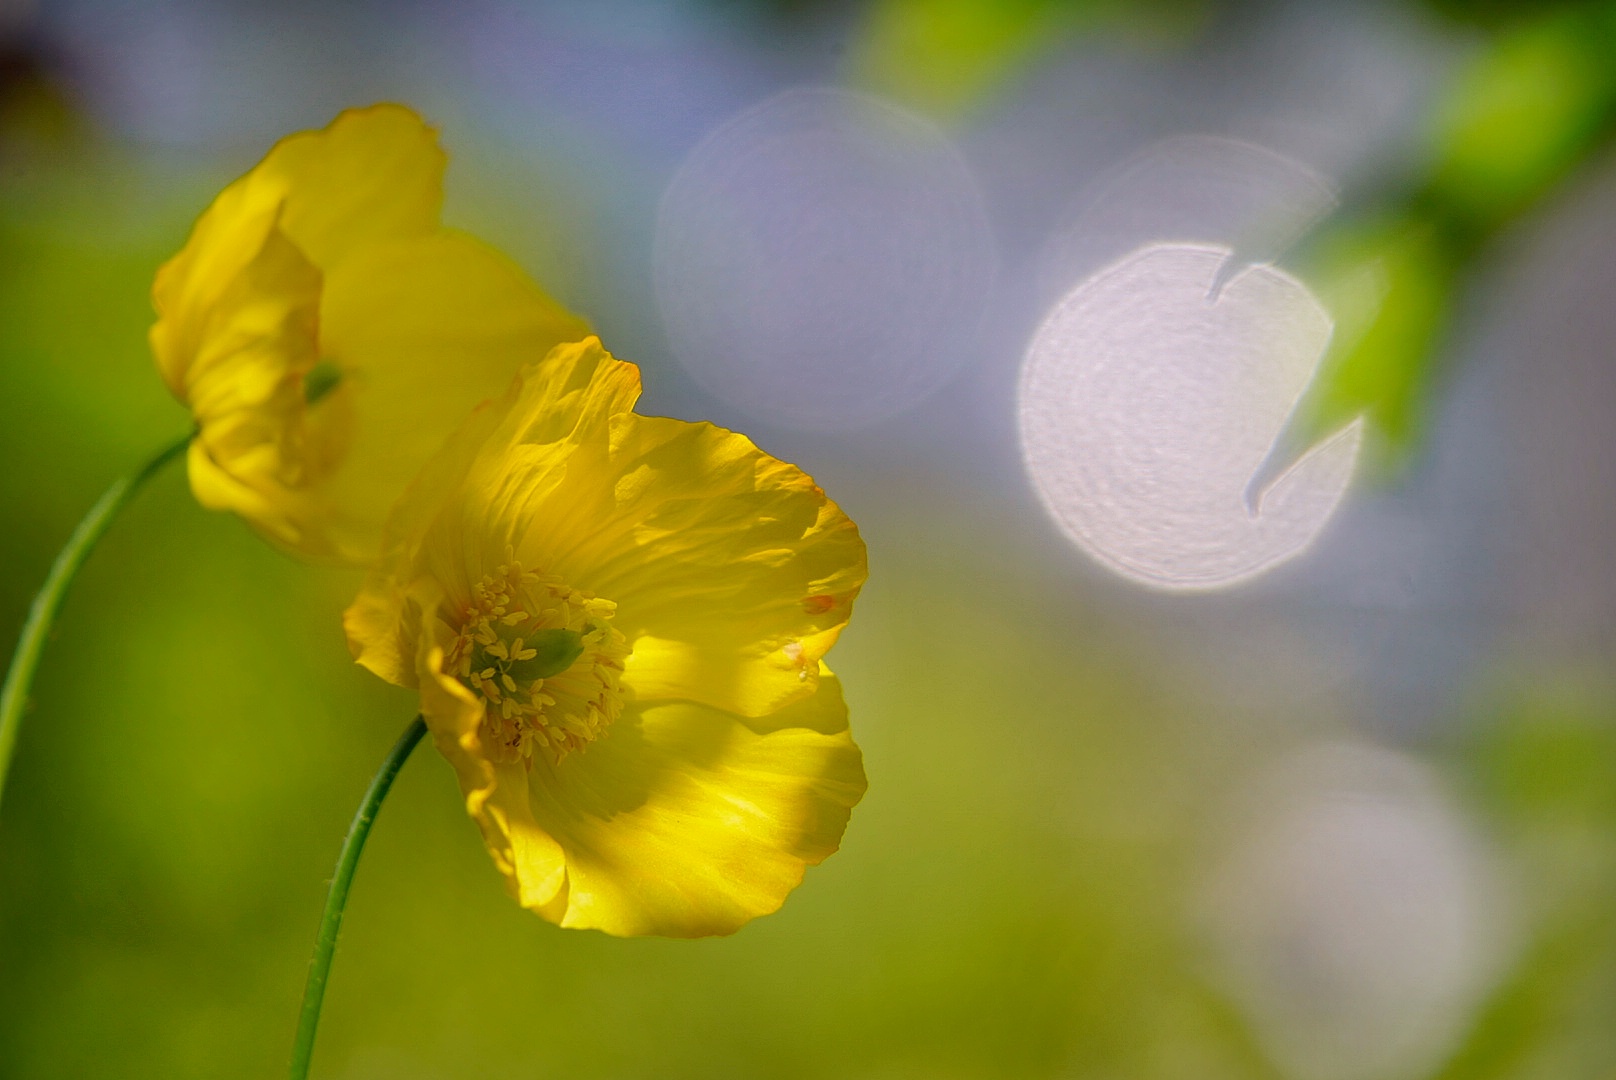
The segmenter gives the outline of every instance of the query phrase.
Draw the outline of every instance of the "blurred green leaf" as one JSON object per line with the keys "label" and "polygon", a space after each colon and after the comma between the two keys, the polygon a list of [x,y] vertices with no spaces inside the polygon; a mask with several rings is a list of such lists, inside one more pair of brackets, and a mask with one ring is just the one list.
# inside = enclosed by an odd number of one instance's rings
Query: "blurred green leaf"
{"label": "blurred green leaf", "polygon": [[1115,0],[877,0],[869,5],[849,53],[848,70],[852,83],[944,120],[956,120],[978,106],[1015,73],[1025,69],[1040,52],[1085,29],[1103,24],[1110,31],[1169,32],[1189,24],[1204,5],[1196,0],[1154,0],[1126,5]]}
{"label": "blurred green leaf", "polygon": [[1367,423],[1370,472],[1396,472],[1418,444],[1456,296],[1483,247],[1515,217],[1536,205],[1604,141],[1616,119],[1616,5],[1601,3],[1558,9],[1502,31],[1453,80],[1436,112],[1425,170],[1377,215],[1330,224],[1309,247],[1302,273],[1336,320],[1334,336],[1316,377],[1252,483],[1250,492],[1257,497],[1320,441],[1361,416]]}
{"label": "blurred green leaf", "polygon": [[1600,832],[1609,830],[1616,845],[1616,703],[1586,686],[1548,683],[1511,708],[1479,744],[1473,758],[1486,804],[1518,822],[1550,820],[1575,823]]}
{"label": "blurred green leaf", "polygon": [[1096,3],[1068,3],[1051,0],[878,0],[869,7],[850,62],[853,82],[931,114],[952,117],[963,113],[1000,80],[1024,63],[1034,51],[1059,38],[1092,14]]}
{"label": "blurred green leaf", "polygon": [[1420,436],[1441,336],[1450,312],[1458,269],[1432,228],[1413,220],[1390,219],[1335,224],[1311,247],[1302,275],[1335,321],[1332,337],[1315,376],[1248,488],[1253,503],[1312,448],[1362,416],[1367,421],[1366,464],[1370,472],[1392,472],[1404,462]]}
{"label": "blurred green leaf", "polygon": [[1544,18],[1503,34],[1460,73],[1438,108],[1433,141],[1429,196],[1450,214],[1486,230],[1532,202],[1588,153],[1589,148],[1609,125],[1613,84],[1616,79],[1616,54],[1604,22],[1581,9]]}

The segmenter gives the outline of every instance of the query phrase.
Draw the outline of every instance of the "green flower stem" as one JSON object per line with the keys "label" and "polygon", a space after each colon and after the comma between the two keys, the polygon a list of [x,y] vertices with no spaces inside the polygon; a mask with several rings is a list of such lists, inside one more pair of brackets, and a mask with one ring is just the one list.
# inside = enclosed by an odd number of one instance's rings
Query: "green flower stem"
{"label": "green flower stem", "polygon": [[50,629],[75,576],[124,505],[149,480],[169,462],[183,454],[194,436],[194,431],[165,448],[130,475],[113,483],[83,518],[55,560],[42,587],[33,600],[0,692],[0,798],[3,798],[4,787],[28,695]]}
{"label": "green flower stem", "polygon": [[301,1014],[294,1044],[290,1074],[291,1080],[305,1080],[309,1070],[315,1036],[334,952],[350,887],[362,850],[380,807],[400,769],[425,733],[425,721],[418,715],[398,739],[372,780],[353,819],[340,853],[322,917],[306,984]]}

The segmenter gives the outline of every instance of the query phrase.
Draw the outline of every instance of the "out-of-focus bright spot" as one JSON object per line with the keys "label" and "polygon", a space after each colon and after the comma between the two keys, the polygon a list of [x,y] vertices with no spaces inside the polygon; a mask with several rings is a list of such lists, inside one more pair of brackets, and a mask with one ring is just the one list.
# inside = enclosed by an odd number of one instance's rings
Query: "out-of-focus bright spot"
{"label": "out-of-focus bright spot", "polygon": [[654,259],[657,300],[673,349],[693,377],[708,391],[755,416],[802,428],[844,431],[896,413],[938,388],[960,368],[974,346],[996,265],[991,236],[977,186],[952,144],[934,126],[875,98],[840,90],[804,87],[774,97],[726,124],[694,149],[665,193],[659,210]]}
{"label": "out-of-focus bright spot", "polygon": [[1078,198],[1045,250],[1041,277],[1051,296],[1149,242],[1224,244],[1235,252],[1234,265],[1276,261],[1337,204],[1336,188],[1328,179],[1291,158],[1256,144],[1217,135],[1179,135],[1156,142],[1108,171]]}
{"label": "out-of-focus bright spot", "polygon": [[1029,473],[1049,513],[1082,550],[1122,575],[1166,589],[1211,589],[1250,577],[1303,551],[1327,523],[1350,481],[1360,442],[1356,423],[1316,448],[1273,485],[1254,509],[1246,501],[1247,486],[1313,375],[1331,333],[1330,319],[1302,283],[1269,265],[1241,269],[1215,293],[1232,253],[1225,247],[1156,244],[1134,253],[1079,285],[1058,304],[1035,334],[1022,369],[1019,409],[1023,452]]}
{"label": "out-of-focus bright spot", "polygon": [[1206,895],[1216,980],[1240,1007],[1281,1072],[1298,1080],[1392,1080],[1427,1075],[1453,1050],[1500,965],[1502,929],[1498,872],[1489,853],[1423,766],[1404,755],[1366,745],[1339,744],[1310,748],[1290,760],[1255,791],[1253,815],[1262,823],[1243,837],[1215,875]]}

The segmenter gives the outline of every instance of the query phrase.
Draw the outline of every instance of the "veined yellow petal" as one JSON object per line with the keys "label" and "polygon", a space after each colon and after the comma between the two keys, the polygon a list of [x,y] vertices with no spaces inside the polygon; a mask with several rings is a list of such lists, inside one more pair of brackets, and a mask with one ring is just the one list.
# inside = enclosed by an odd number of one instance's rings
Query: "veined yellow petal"
{"label": "veined yellow petal", "polygon": [[[864,548],[853,525],[799,469],[765,455],[744,437],[706,425],[638,417],[631,410],[639,389],[638,373],[590,340],[561,346],[523,372],[500,399],[479,409],[423,470],[393,512],[384,554],[346,618],[350,644],[361,663],[394,682],[419,684],[430,724],[453,742],[446,750],[497,865],[520,902],[559,924],[627,935],[695,936],[725,933],[778,907],[809,866],[833,851],[866,784],[838,683],[819,659],[844,625],[865,573]],[[524,669],[527,642],[544,642],[557,668]]]}
{"label": "veined yellow petal", "polygon": [[498,399],[477,408],[410,482],[388,520],[383,551],[345,620],[351,650],[361,662],[391,683],[414,686],[414,673],[405,674],[398,658],[415,656],[418,621],[409,614],[407,595],[411,582],[432,582],[452,608],[465,605],[475,584],[505,561],[532,522],[528,508],[562,478],[564,465],[582,438],[606,439],[611,417],[630,410],[641,389],[635,365],[615,360],[592,337],[558,346],[510,382]]}
{"label": "veined yellow petal", "polygon": [[477,404],[501,394],[524,365],[540,359],[558,343],[576,341],[589,332],[587,324],[552,300],[514,264],[468,235],[446,230],[411,239],[372,245],[359,250],[327,275],[321,314],[321,355],[338,366],[354,397],[356,416],[343,468],[333,471],[323,493],[329,518],[342,532],[339,543],[355,560],[377,551],[387,512],[419,470]]}
{"label": "veined yellow petal", "polygon": [[[526,797],[498,794],[486,801],[480,822],[486,835],[500,833],[493,807],[523,807],[540,833],[554,840],[565,856],[565,882],[548,901],[524,904],[562,926],[600,929],[612,934],[690,937],[731,933],[749,920],[777,909],[810,866],[835,852],[851,811],[867,787],[860,753],[849,734],[839,682],[825,670],[818,693],[759,722],[687,701],[629,707],[607,737],[553,765],[539,758],[521,782]],[[515,863],[513,894],[538,897],[554,882],[554,862],[542,844],[539,859]],[[490,839],[497,865],[507,848]],[[505,820],[530,820],[519,813]]]}
{"label": "veined yellow petal", "polygon": [[389,570],[473,583],[513,552],[525,564],[617,604],[616,626],[633,645],[626,676],[642,701],[679,697],[746,715],[763,715],[814,692],[818,661],[836,640],[866,575],[866,551],[854,525],[801,470],[761,452],[747,437],[706,424],[638,416],[630,411],[639,387],[634,367],[614,360],[594,340],[558,349],[528,373],[494,409],[500,418],[477,423],[445,456],[459,463],[419,489],[394,527],[398,534],[425,533],[414,570]]}
{"label": "veined yellow petal", "polygon": [[679,697],[747,715],[763,715],[813,692],[820,658],[834,642],[866,577],[866,554],[856,527],[802,470],[763,453],[747,437],[707,424],[627,415],[616,418],[607,454],[586,444],[569,460],[566,478],[531,514],[544,527],[530,529],[518,549],[527,564],[549,567],[566,580],[618,603],[616,625],[634,645],[625,677],[642,701]]}

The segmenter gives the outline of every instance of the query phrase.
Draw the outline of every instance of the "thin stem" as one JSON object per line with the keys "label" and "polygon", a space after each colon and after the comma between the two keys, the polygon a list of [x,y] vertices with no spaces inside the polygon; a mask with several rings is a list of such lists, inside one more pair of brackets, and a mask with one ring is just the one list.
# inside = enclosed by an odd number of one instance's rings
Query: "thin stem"
{"label": "thin stem", "polygon": [[183,454],[194,435],[194,431],[160,451],[132,474],[114,482],[86,514],[56,558],[41,589],[34,598],[19,637],[4,683],[0,688],[0,797],[3,797],[5,783],[32,680],[40,660],[46,638],[76,574],[127,501],[167,463]]}
{"label": "thin stem", "polygon": [[380,806],[398,773],[426,730],[424,720],[418,716],[408,726],[384,760],[361,801],[342,847],[328,894],[316,941],[294,1045],[290,1073],[291,1080],[305,1080],[309,1070],[315,1036],[334,952],[351,883],[363,848]]}

